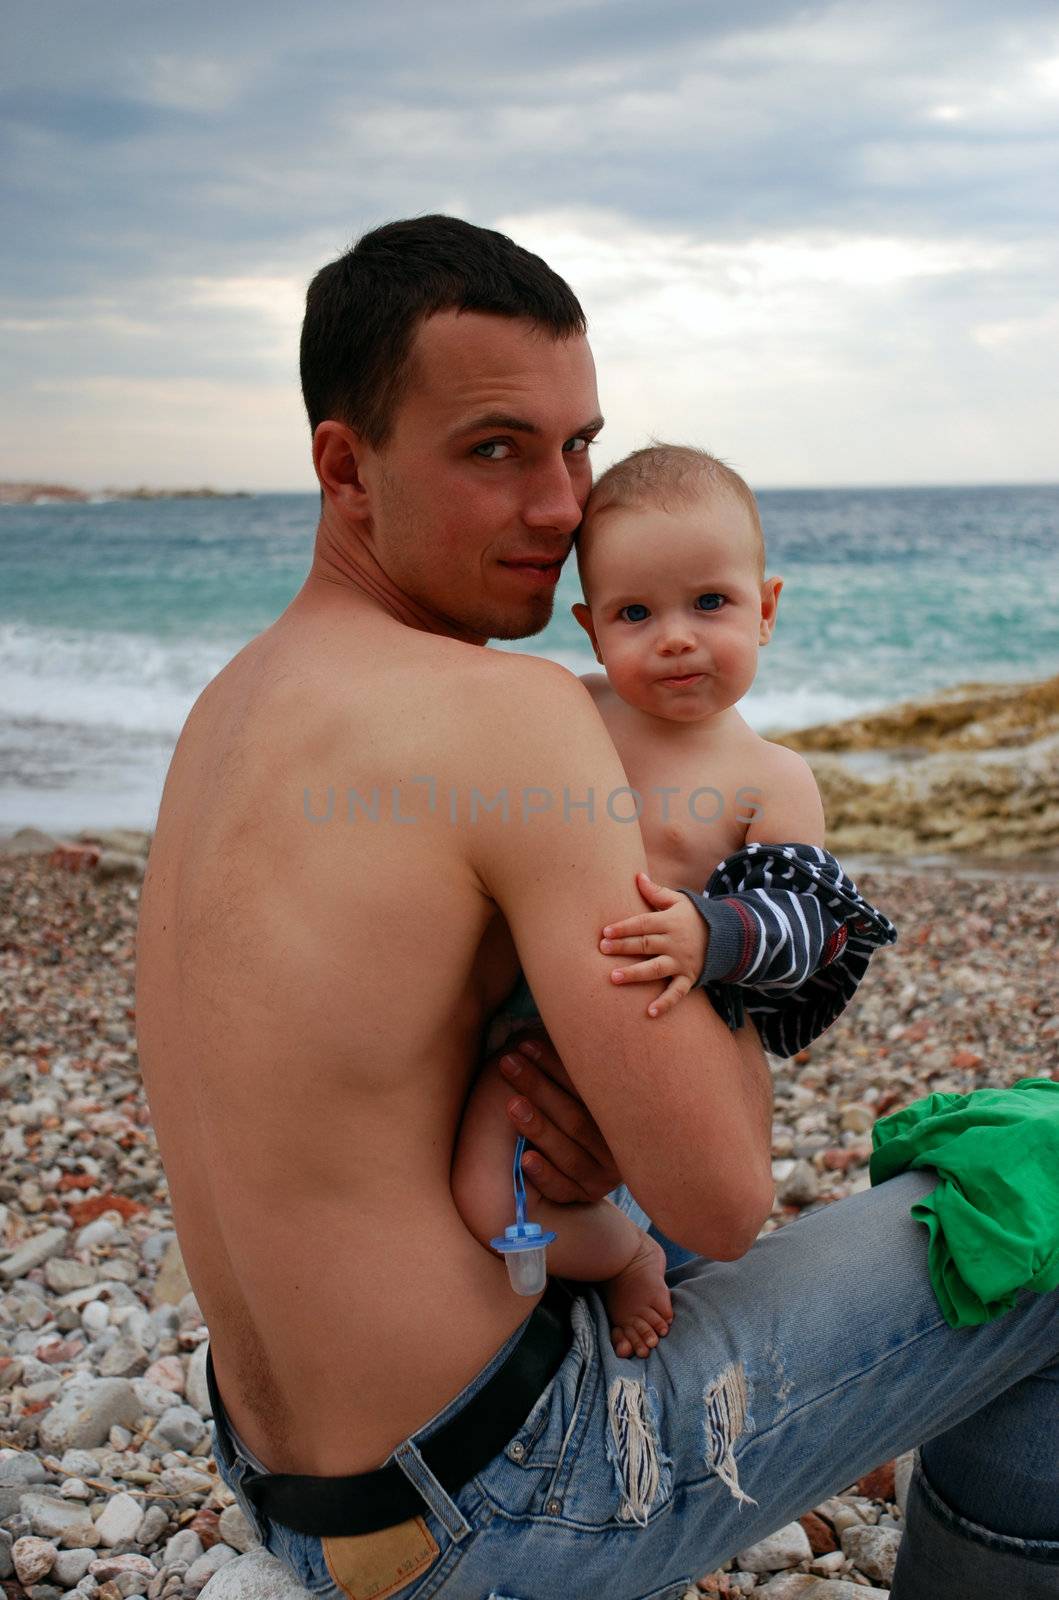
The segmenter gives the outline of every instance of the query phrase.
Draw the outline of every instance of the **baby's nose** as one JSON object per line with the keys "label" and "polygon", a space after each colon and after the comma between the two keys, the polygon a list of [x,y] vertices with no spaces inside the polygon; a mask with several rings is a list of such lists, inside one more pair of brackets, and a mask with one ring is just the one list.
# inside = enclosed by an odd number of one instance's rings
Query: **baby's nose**
{"label": "baby's nose", "polygon": [[687,653],[695,648],[695,642],[689,630],[681,627],[670,627],[662,630],[659,635],[657,645],[659,652],[664,655]]}

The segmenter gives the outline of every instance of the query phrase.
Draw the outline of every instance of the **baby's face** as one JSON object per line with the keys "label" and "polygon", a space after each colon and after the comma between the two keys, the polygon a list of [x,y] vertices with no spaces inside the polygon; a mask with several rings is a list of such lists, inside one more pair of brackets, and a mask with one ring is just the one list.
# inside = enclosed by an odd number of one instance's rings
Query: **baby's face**
{"label": "baby's face", "polygon": [[625,701],[659,718],[676,721],[699,721],[736,703],[751,686],[756,672],[759,646],[770,638],[781,579],[762,580],[754,531],[748,511],[733,495],[719,491],[705,500],[672,510],[608,507],[589,523],[584,576],[590,606],[574,608],[579,620],[593,638],[613,689]]}

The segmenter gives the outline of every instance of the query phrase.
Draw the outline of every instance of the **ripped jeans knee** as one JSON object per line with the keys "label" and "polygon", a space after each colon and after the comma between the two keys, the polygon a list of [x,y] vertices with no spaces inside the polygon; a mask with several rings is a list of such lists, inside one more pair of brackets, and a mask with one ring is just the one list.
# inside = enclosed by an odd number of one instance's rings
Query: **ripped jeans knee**
{"label": "ripped jeans knee", "polygon": [[611,1382],[608,1392],[608,1419],[607,1456],[615,1471],[621,1496],[619,1519],[645,1526],[652,1507],[668,1500],[672,1490],[672,1461],[662,1452],[659,1436],[659,1417],[656,1394],[641,1380],[618,1376]]}
{"label": "ripped jeans knee", "polygon": [[728,1487],[736,1501],[755,1505],[759,1503],[741,1489],[733,1453],[735,1444],[748,1425],[754,1425],[749,1410],[747,1382],[744,1366],[731,1363],[703,1392],[706,1463]]}

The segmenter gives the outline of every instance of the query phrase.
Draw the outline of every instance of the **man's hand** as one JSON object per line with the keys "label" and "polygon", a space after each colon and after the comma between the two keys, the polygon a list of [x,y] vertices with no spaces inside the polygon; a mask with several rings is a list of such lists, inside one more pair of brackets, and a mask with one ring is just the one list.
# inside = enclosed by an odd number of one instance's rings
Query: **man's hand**
{"label": "man's hand", "polygon": [[647,1008],[647,1014],[652,1017],[664,1015],[689,993],[701,974],[707,951],[709,928],[687,896],[655,883],[643,872],[637,874],[637,885],[644,900],[655,909],[606,926],[598,948],[606,955],[647,957],[630,965],[613,969],[610,974],[612,983],[628,983],[670,980],[662,994],[653,1000]]}
{"label": "man's hand", "polygon": [[516,1048],[506,1050],[498,1065],[516,1093],[508,1103],[508,1114],[514,1128],[536,1148],[525,1151],[521,1162],[525,1173],[545,1199],[558,1203],[597,1202],[623,1181],[610,1151],[594,1120],[578,1096],[561,1061],[544,1031],[536,1031],[523,1037]]}

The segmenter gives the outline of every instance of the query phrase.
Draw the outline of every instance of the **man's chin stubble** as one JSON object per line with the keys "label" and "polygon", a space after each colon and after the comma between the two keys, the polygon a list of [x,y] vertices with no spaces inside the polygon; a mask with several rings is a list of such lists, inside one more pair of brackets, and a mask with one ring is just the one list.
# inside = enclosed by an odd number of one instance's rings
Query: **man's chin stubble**
{"label": "man's chin stubble", "polygon": [[519,615],[498,611],[478,619],[463,618],[465,625],[489,639],[504,640],[515,640],[534,636],[542,631],[551,620],[553,609],[553,599],[549,597],[542,602],[529,606]]}

